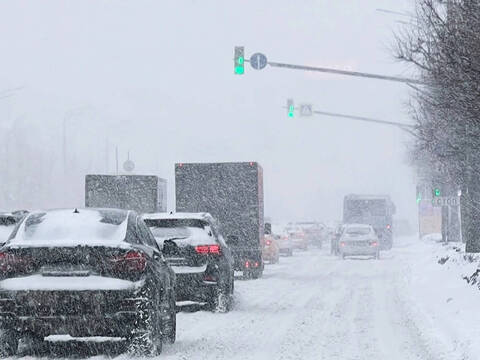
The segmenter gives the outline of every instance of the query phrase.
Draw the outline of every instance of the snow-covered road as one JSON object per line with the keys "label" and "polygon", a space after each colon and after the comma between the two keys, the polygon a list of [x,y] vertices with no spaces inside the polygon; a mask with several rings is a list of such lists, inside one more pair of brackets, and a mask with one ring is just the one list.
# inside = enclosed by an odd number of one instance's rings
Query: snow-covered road
{"label": "snow-covered road", "polygon": [[[236,280],[235,310],[227,314],[212,313],[204,311],[178,313],[178,341],[173,345],[165,345],[161,359],[279,359],[404,360],[408,359],[437,360],[477,359],[476,339],[480,329],[477,313],[468,310],[468,305],[475,309],[480,292],[465,285],[457,274],[448,282],[459,286],[452,298],[452,288],[438,286],[446,270],[432,258],[432,252],[442,245],[421,242],[413,238],[398,240],[395,249],[383,253],[380,260],[357,258],[343,261],[329,254],[329,249],[298,252],[291,258],[281,258],[280,264],[266,266],[264,278],[252,281]],[[128,355],[120,355],[119,359],[125,359]],[[461,307],[467,310],[462,314]]]}
{"label": "snow-covered road", "polygon": [[395,252],[385,253],[380,261],[360,258],[343,261],[328,254],[328,249],[297,252],[293,258],[282,258],[280,264],[267,267],[264,278],[256,281],[236,281],[236,309],[228,314],[214,314],[206,312],[180,313],[178,317],[178,343],[164,348],[164,358],[169,359],[367,359],[430,359],[428,352],[414,327],[409,326],[409,321],[405,314],[401,295],[403,283],[401,279],[405,274],[402,261],[397,261]]}

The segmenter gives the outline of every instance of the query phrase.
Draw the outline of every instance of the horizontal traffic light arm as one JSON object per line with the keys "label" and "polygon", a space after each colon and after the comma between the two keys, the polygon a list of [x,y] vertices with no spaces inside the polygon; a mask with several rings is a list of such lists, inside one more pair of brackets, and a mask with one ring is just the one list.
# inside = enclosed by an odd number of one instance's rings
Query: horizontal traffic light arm
{"label": "horizontal traffic light arm", "polygon": [[370,78],[380,80],[399,82],[405,83],[416,84],[425,84],[424,82],[414,79],[400,77],[390,76],[368,73],[358,72],[328,68],[299,65],[290,64],[274,62],[269,61],[268,64],[273,67],[277,67],[284,68],[300,70],[320,72],[337,74],[341,75],[359,77]]}

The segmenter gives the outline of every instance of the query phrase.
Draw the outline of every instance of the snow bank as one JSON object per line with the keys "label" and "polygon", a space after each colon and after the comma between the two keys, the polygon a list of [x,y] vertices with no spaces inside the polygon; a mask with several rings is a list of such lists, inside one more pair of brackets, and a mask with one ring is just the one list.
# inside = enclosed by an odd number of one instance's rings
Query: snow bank
{"label": "snow bank", "polygon": [[480,300],[480,290],[475,286],[469,285],[466,279],[476,272],[478,265],[478,259],[465,254],[463,244],[452,243],[448,244],[438,243],[438,236],[431,236],[411,246],[396,250],[397,253],[402,253],[402,258],[408,273],[403,276],[403,291],[399,296],[404,299],[403,306],[409,322],[418,334],[427,340],[428,353],[435,354],[436,359],[478,359],[480,352],[480,343],[477,338],[480,333],[480,316],[478,312],[478,304]]}

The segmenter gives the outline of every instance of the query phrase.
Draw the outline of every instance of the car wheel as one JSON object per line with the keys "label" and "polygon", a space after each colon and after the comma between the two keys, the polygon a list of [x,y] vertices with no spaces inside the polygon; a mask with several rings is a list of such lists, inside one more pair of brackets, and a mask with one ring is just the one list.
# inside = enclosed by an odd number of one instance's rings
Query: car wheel
{"label": "car wheel", "polygon": [[134,328],[127,340],[127,352],[133,355],[152,357],[151,356],[158,356],[162,350],[161,317],[159,313],[157,305],[159,301],[158,296],[151,296],[148,290],[144,289],[138,296],[146,299],[137,305],[139,315]]}
{"label": "car wheel", "polygon": [[162,340],[165,342],[171,344],[175,343],[176,339],[176,315],[175,294],[172,295],[172,299],[170,302],[169,310],[169,314],[167,318],[163,321],[164,327],[163,325]]}
{"label": "car wheel", "polygon": [[18,350],[18,334],[14,330],[8,329],[0,329],[0,357],[8,357],[16,355]]}
{"label": "car wheel", "polygon": [[171,310],[171,311],[165,326],[162,339],[166,342],[170,344],[174,344],[176,340],[176,312],[175,310]]}
{"label": "car wheel", "polygon": [[231,309],[232,298],[231,293],[231,287],[225,285],[221,286],[220,284],[215,290],[212,297],[209,302],[211,307],[212,311],[222,313],[228,313]]}
{"label": "car wheel", "polygon": [[256,269],[252,271],[252,278],[255,279],[261,278],[263,274],[263,269]]}
{"label": "car wheel", "polygon": [[44,354],[48,349],[48,343],[44,341],[44,337],[33,333],[28,333],[24,338],[25,343],[27,347],[27,348],[31,349],[36,356],[40,355],[40,356]]}

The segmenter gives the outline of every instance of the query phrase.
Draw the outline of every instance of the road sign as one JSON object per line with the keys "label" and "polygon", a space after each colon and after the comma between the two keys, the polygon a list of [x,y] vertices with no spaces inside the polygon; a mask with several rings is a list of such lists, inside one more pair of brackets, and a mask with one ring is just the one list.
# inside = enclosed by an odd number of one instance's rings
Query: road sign
{"label": "road sign", "polygon": [[300,104],[300,116],[312,116],[313,114],[313,105],[311,104]]}
{"label": "road sign", "polygon": [[261,53],[254,53],[250,58],[250,64],[252,67],[253,68],[257,70],[260,70],[266,67],[267,63],[267,59],[265,55]]}
{"label": "road sign", "polygon": [[124,170],[128,172],[132,172],[135,168],[135,163],[131,160],[126,160],[123,165]]}
{"label": "road sign", "polygon": [[432,205],[436,207],[447,206],[459,206],[460,200],[459,202],[459,197],[453,196],[451,197],[434,197],[432,200]]}

